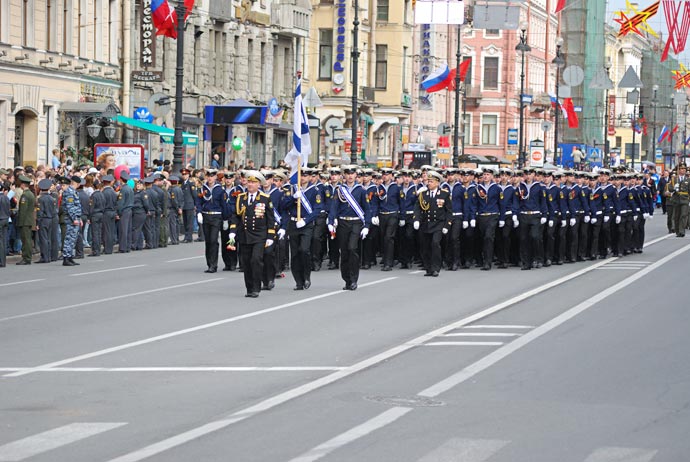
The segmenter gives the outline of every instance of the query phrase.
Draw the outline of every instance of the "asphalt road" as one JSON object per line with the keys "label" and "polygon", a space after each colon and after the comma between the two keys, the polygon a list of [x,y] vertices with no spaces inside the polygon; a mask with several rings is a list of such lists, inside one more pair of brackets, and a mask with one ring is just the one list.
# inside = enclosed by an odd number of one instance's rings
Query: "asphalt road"
{"label": "asphalt road", "polygon": [[414,270],[362,271],[358,291],[343,291],[338,270],[313,273],[311,289],[295,293],[290,275],[257,299],[246,299],[241,273],[204,274],[203,243],[85,260],[77,267],[64,268],[58,264],[3,268],[0,279],[0,461],[62,462],[205,461],[272,462],[343,461],[354,462],[653,462],[687,460],[690,449],[690,383],[687,286],[689,240],[668,236],[659,216],[648,224],[648,245],[643,254],[529,271],[507,270],[442,272],[440,278],[427,278]]}

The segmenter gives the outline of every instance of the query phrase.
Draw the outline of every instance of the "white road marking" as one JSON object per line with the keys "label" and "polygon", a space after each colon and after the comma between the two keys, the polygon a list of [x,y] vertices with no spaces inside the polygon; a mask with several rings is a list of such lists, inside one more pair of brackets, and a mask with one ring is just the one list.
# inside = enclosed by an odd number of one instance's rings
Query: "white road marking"
{"label": "white road marking", "polygon": [[468,326],[464,326],[463,329],[532,329],[536,326],[520,325],[472,325]]}
{"label": "white road marking", "polygon": [[586,458],[584,462],[648,462],[652,460],[658,451],[639,448],[613,447],[604,447],[596,450]]}
{"label": "white road marking", "polygon": [[86,272],[82,273],[70,274],[71,277],[88,275],[101,273],[117,271],[130,269],[142,267],[147,266],[146,264],[142,264],[140,265],[136,265],[124,267],[114,268],[109,269],[101,270]]}
{"label": "white road marking", "polygon": [[638,270],[643,268],[624,266],[606,266],[604,267],[596,269],[599,270],[603,270],[601,271],[612,270],[620,270],[633,271]]}
{"label": "white road marking", "polygon": [[393,422],[400,418],[412,410],[412,408],[400,407],[394,407],[363,423],[343,433],[299,456],[290,460],[290,462],[313,462],[322,458],[332,452]]}
{"label": "white road marking", "polygon": [[554,329],[605,299],[630,285],[680,255],[690,250],[690,244],[670,254],[644,269],[630,276],[605,290],[573,307],[560,315],[509,343],[447,378],[431,386],[419,393],[420,396],[429,397],[435,397],[442,393],[447,391],[469,379],[523,347]]}
{"label": "white road marking", "polygon": [[268,398],[256,404],[237,411],[219,419],[167,438],[138,450],[126,454],[108,462],[137,462],[187,443],[201,437],[225,428],[319,389],[386,361],[415,347],[423,344],[439,336],[478,321],[493,314],[587,273],[600,266],[605,264],[610,260],[604,260],[542,285],[536,287],[512,298],[455,322],[432,331],[363,360],[342,371],[338,371]]}
{"label": "white road marking", "polygon": [[488,439],[468,439],[454,438],[449,440],[439,447],[418,460],[418,462],[484,462],[509,443],[509,441]]}
{"label": "white road marking", "polygon": [[102,423],[75,423],[60,427],[0,446],[0,461],[5,462],[13,462],[20,461],[74,442],[126,425],[126,423],[110,422]]}
{"label": "white road marking", "polygon": [[0,322],[4,322],[51,313],[77,308],[85,306],[107,302],[121,299],[154,293],[180,288],[213,282],[222,280],[224,278],[215,278],[211,279],[189,283],[180,284],[137,292],[99,299],[45,310],[0,318]]}
{"label": "white road marking", "polygon": [[499,346],[504,345],[504,342],[430,342],[423,345],[424,346]]}
{"label": "white road marking", "polygon": [[423,270],[416,270],[418,271],[412,271],[408,273],[410,274],[418,274],[426,272]]}
{"label": "white road marking", "polygon": [[[16,372],[4,375],[4,377],[18,377],[42,370],[60,366],[92,358],[167,339],[227,324],[281,310],[294,306],[325,298],[336,295],[349,293],[349,291],[338,290],[298,300],[273,307],[248,313],[217,321],[179,330],[116,346],[37,366],[24,371]],[[397,279],[397,277],[390,277],[358,285],[361,288]],[[223,278],[217,278],[191,284],[197,284],[221,280]],[[186,284],[184,284],[171,287],[182,287]],[[113,297],[110,299],[116,299],[122,297]],[[165,290],[167,289],[157,289],[154,291]],[[145,291],[148,293],[153,291]]]}
{"label": "white road marking", "polygon": [[254,367],[250,366],[186,367],[174,367],[119,367],[114,368],[102,367],[57,367],[53,368],[39,369],[28,367],[0,367],[0,372],[22,372],[26,371],[37,372],[299,372],[322,371],[337,371],[346,369],[346,367],[324,366],[284,366]]}
{"label": "white road marking", "polygon": [[0,287],[4,287],[8,286],[24,284],[36,282],[40,282],[46,280],[44,279],[35,279],[33,280],[21,281],[9,283],[6,283],[0,284]]}
{"label": "white road marking", "polygon": [[[589,272],[616,259],[601,260],[601,261],[525,292],[512,298],[455,322],[422,335],[405,343],[393,347],[383,352],[368,358],[342,371],[338,371],[268,398],[256,404],[230,414],[222,418],[191,429],[187,431],[167,438],[135,451],[131,452],[108,462],[137,462],[153,456],[230,426],[326,386],[353,375],[361,371],[386,361],[415,347],[431,340],[436,337],[471,324],[545,291],[565,283]],[[668,238],[670,234],[653,241],[655,243]]]}
{"label": "white road marking", "polygon": [[196,259],[205,258],[205,255],[201,255],[197,256],[191,257],[176,259],[167,261],[164,263],[169,263],[178,262]]}
{"label": "white road marking", "polygon": [[515,333],[504,333],[482,332],[480,333],[476,332],[461,332],[459,333],[451,333],[443,335],[443,337],[516,337],[522,335]]}

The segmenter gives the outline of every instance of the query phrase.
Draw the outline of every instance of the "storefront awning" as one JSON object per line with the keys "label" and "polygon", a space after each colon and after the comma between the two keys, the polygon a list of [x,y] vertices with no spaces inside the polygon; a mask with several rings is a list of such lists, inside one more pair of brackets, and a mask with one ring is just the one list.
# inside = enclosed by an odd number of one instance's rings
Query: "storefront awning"
{"label": "storefront awning", "polygon": [[[117,115],[115,120],[120,123],[131,126],[135,128],[160,135],[164,143],[172,144],[174,141],[174,128],[166,127],[150,123],[120,115]],[[187,133],[183,131],[183,144],[188,145],[197,145],[199,140],[197,135]]]}
{"label": "storefront awning", "polygon": [[390,117],[388,118],[378,118],[374,119],[374,123],[372,128],[372,132],[375,132],[382,128],[384,128],[390,125],[395,125],[399,124],[399,117]]}
{"label": "storefront awning", "polygon": [[360,119],[364,121],[369,125],[371,125],[375,123],[373,118],[369,115],[365,113],[361,113],[360,118]]}

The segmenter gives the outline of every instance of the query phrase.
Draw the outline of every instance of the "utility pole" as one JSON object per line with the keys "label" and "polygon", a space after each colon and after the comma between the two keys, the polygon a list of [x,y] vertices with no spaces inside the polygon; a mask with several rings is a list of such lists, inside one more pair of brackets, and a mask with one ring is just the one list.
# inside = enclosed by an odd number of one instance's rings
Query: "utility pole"
{"label": "utility pole", "polygon": [[173,162],[173,172],[177,174],[182,168],[184,154],[182,121],[183,119],[183,90],[184,68],[184,38],[185,34],[184,25],[186,14],[186,7],[183,0],[178,0],[176,5],[177,27],[176,70],[175,105],[175,116]]}
{"label": "utility pole", "polygon": [[558,156],[558,142],[559,120],[560,105],[558,101],[559,95],[559,91],[560,69],[564,66],[565,62],[561,55],[560,51],[564,41],[562,37],[558,37],[556,44],[556,57],[551,61],[556,67],[556,79],[555,83],[556,97],[556,109],[554,131],[554,159],[558,166],[562,160]]}
{"label": "utility pole", "polygon": [[460,68],[462,59],[461,48],[461,30],[462,24],[457,24],[457,47],[456,52],[457,66],[455,76],[455,87],[454,91],[455,95],[454,129],[453,156],[452,164],[454,168],[457,168],[459,164],[459,125],[460,103]]}
{"label": "utility pole", "polygon": [[521,65],[520,84],[519,107],[519,140],[518,165],[521,170],[524,166],[526,157],[524,139],[524,95],[525,73],[525,52],[530,52],[531,48],[527,43],[527,38],[526,34],[528,26],[528,22],[522,22],[520,25],[520,35],[519,42],[515,49],[521,52]]}

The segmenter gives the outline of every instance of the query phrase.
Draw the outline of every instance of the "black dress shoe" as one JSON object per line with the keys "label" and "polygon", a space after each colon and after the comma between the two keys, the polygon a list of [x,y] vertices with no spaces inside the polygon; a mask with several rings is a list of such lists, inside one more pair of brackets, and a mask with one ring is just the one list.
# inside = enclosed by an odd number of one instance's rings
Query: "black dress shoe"
{"label": "black dress shoe", "polygon": [[429,275],[432,277],[437,277],[439,276],[439,272],[438,271],[434,271]]}
{"label": "black dress shoe", "polygon": [[508,267],[509,266],[505,263],[499,263],[497,266],[498,269],[507,269]]}
{"label": "black dress shoe", "polygon": [[208,273],[215,273],[217,270],[217,268],[213,267],[209,267],[208,269],[203,272]]}
{"label": "black dress shoe", "polygon": [[246,298],[258,298],[259,296],[259,294],[255,292],[250,292],[245,295]]}
{"label": "black dress shoe", "polygon": [[537,262],[534,266],[536,269],[542,268],[544,266],[541,262]]}
{"label": "black dress shoe", "polygon": [[[304,286],[300,285],[298,285],[292,289],[296,291],[303,290],[304,290]],[[344,290],[346,290],[345,287]]]}
{"label": "black dress shoe", "polygon": [[313,266],[312,271],[317,272],[319,272],[320,271],[322,266],[321,264],[318,264]]}
{"label": "black dress shoe", "polygon": [[350,283],[350,287],[349,290],[353,291],[357,289],[357,283],[352,283],[351,285]]}
{"label": "black dress shoe", "polygon": [[544,264],[544,267],[550,267],[552,264],[551,260],[549,260],[547,259]]}
{"label": "black dress shoe", "polygon": [[275,288],[275,283],[274,281],[270,281],[268,285],[268,290],[273,290],[271,289]]}
{"label": "black dress shoe", "polygon": [[388,266],[383,266],[381,269],[381,271],[392,271],[392,267]]}
{"label": "black dress shoe", "polygon": [[491,266],[489,265],[483,265],[481,269],[483,271],[487,271],[491,270]]}
{"label": "black dress shoe", "polygon": [[22,260],[18,262],[17,261],[16,265],[30,265],[31,263],[31,261]]}
{"label": "black dress shoe", "polygon": [[91,257],[99,257],[100,255],[101,254],[93,253],[86,256]]}
{"label": "black dress shoe", "polygon": [[66,258],[62,260],[64,261],[63,262],[62,266],[75,266],[75,264],[74,263],[69,260],[71,259]]}
{"label": "black dress shoe", "polygon": [[360,268],[367,270],[371,268],[371,264],[365,264]]}
{"label": "black dress shoe", "polygon": [[234,268],[232,268],[228,266],[223,266],[225,267],[221,270],[224,271],[234,271]]}
{"label": "black dress shoe", "polygon": [[426,271],[424,275],[425,277],[429,277],[432,276],[432,272],[430,271]]}
{"label": "black dress shoe", "polygon": [[69,261],[75,266],[79,266],[80,264],[75,262],[74,259],[75,258],[69,258]]}
{"label": "black dress shoe", "polygon": [[310,288],[311,284],[310,280],[305,280],[304,284],[304,288],[305,290]]}
{"label": "black dress shoe", "polygon": [[338,269],[338,265],[334,263],[329,263],[327,267],[329,270]]}
{"label": "black dress shoe", "polygon": [[342,290],[350,290],[350,284],[348,283],[346,283],[344,287],[343,286]]}
{"label": "black dress shoe", "polygon": [[401,263],[400,269],[408,269],[410,268],[408,264],[404,263],[402,265]]}
{"label": "black dress shoe", "polygon": [[532,269],[531,266],[522,266],[521,269],[523,271],[527,270],[531,270]]}
{"label": "black dress shoe", "polygon": [[35,262],[33,263],[39,264],[50,263],[49,261],[41,260]]}

